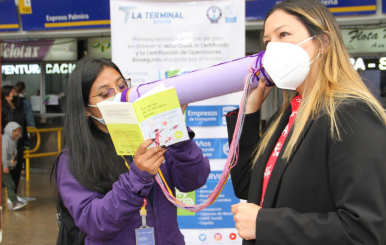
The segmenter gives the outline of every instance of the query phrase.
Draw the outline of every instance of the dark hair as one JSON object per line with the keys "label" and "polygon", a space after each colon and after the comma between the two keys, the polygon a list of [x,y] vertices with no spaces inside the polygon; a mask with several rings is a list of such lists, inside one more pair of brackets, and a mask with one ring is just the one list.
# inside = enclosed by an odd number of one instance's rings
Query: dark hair
{"label": "dark hair", "polygon": [[[305,13],[309,14],[315,20],[324,27],[326,27],[325,19],[335,19],[331,13],[326,6],[317,0],[288,0],[279,3],[276,5],[268,12],[264,21],[264,24],[271,14],[272,14],[277,10],[282,10],[286,12],[291,15],[295,16],[306,28],[311,36],[315,36],[326,35],[326,29],[324,30],[319,26],[315,25],[311,20],[306,18],[304,14]],[[336,26],[337,30],[339,30],[339,26]],[[334,20],[330,23],[336,23]]]}
{"label": "dark hair", "polygon": [[105,193],[111,190],[113,183],[119,179],[119,175],[128,171],[122,157],[118,156],[112,142],[110,135],[98,129],[93,120],[86,118],[85,108],[89,103],[89,94],[92,86],[97,77],[105,67],[110,67],[114,69],[123,77],[118,67],[113,63],[106,59],[99,59],[86,57],[78,62],[76,68],[72,71],[67,84],[67,96],[66,105],[68,109],[65,116],[64,125],[64,144],[68,151],[69,157],[68,166],[73,176],[86,188],[90,190]]}
{"label": "dark hair", "polygon": [[18,81],[15,86],[16,90],[17,88],[18,93],[19,93],[25,89],[26,87],[24,82],[20,81]]}
{"label": "dark hair", "polygon": [[1,96],[2,104],[7,105],[8,105],[8,103],[5,98],[6,97],[8,97],[13,89],[16,89],[13,86],[9,85],[4,85],[1,89]]}

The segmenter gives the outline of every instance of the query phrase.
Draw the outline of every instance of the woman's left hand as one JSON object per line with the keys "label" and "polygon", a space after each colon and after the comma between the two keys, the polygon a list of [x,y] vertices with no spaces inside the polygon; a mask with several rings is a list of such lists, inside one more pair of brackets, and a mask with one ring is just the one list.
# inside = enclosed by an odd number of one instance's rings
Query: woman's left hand
{"label": "woman's left hand", "polygon": [[256,221],[258,213],[261,208],[261,207],[255,204],[249,203],[238,203],[240,204],[233,205],[231,210],[234,215],[234,221],[236,222],[235,226],[238,231],[239,236],[244,239],[247,240],[256,239]]}

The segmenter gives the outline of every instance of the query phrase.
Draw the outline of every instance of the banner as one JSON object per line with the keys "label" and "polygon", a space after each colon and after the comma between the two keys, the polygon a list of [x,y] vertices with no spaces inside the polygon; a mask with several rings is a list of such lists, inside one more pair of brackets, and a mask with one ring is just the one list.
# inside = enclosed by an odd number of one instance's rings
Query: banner
{"label": "banner", "polygon": [[344,43],[349,53],[382,53],[386,52],[386,27],[381,28],[367,29],[356,28],[358,29],[341,29],[341,31]]}
{"label": "banner", "polygon": [[[188,2],[152,2],[121,0],[110,0],[110,7],[111,11],[112,59],[118,66],[126,78],[130,78],[134,86],[144,83],[159,80],[186,73],[245,56],[245,2],[241,0],[208,1]],[[229,95],[198,102],[188,106],[186,110],[186,122],[196,133],[195,141],[209,159],[212,171],[206,184],[201,188],[191,193],[179,193],[178,198],[184,202],[192,204],[201,202],[213,189],[222,171],[229,151],[228,139],[224,114],[239,107],[241,96],[240,92]],[[234,195],[230,180],[224,188],[218,201],[204,210],[195,214],[178,209],[178,219],[186,244],[241,244],[241,239],[237,234],[233,217],[230,212],[230,205],[240,202]],[[246,76],[249,71],[246,66]]]}
{"label": "banner", "polygon": [[[351,15],[367,15],[376,13],[376,0],[318,0],[328,7],[331,12],[336,16]],[[266,16],[270,9],[274,7],[277,3],[284,2],[279,0],[246,0],[246,20],[264,20]]]}
{"label": "banner", "polygon": [[4,0],[0,1],[0,32],[17,31],[19,31],[19,23],[15,2],[14,0]]}
{"label": "banner", "polygon": [[1,62],[16,61],[51,61],[58,60],[62,61],[67,60],[77,60],[77,40],[72,38],[68,38],[66,39],[42,40],[33,41],[29,41],[9,40],[1,43]]}
{"label": "banner", "polygon": [[23,31],[55,30],[62,29],[73,29],[96,28],[110,28],[110,23],[109,0],[68,0],[64,1],[56,0],[37,0],[33,1],[29,0],[18,0],[19,4],[19,9]]}

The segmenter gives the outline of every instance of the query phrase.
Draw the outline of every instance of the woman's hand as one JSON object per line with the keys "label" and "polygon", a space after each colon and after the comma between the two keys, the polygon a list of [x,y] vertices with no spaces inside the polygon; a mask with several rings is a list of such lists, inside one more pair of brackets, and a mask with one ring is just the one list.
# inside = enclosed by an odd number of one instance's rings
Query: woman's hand
{"label": "woman's hand", "polygon": [[137,150],[134,157],[134,162],[137,167],[142,171],[146,171],[151,174],[153,175],[157,174],[157,172],[165,157],[163,156],[166,151],[166,147],[164,150],[161,146],[157,146],[152,148],[148,150],[146,149],[153,143],[155,143],[150,139],[148,139],[141,144]]}
{"label": "woman's hand", "polygon": [[5,174],[9,174],[9,167],[5,167],[4,169],[3,167],[3,173]]}
{"label": "woman's hand", "polygon": [[249,203],[238,203],[240,204],[233,205],[231,210],[234,215],[234,221],[236,222],[235,226],[238,231],[239,236],[244,239],[247,240],[256,239],[256,221],[258,213],[258,212],[261,208],[261,207],[255,204]]}
{"label": "woman's hand", "polygon": [[257,88],[251,90],[251,92],[248,98],[248,100],[246,110],[246,114],[253,113],[259,110],[262,104],[265,100],[269,94],[273,87],[267,87],[266,84],[266,79],[263,77],[259,80]]}

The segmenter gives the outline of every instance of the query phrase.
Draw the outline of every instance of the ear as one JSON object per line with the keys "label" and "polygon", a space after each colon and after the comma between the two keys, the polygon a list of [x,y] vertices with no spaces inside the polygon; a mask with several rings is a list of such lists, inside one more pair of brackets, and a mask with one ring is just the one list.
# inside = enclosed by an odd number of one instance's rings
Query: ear
{"label": "ear", "polygon": [[91,116],[91,112],[86,108],[85,109],[85,113],[87,118],[89,118]]}
{"label": "ear", "polygon": [[320,36],[322,46],[321,48],[322,54],[326,54],[330,47],[330,42],[331,38],[330,37],[330,33],[328,31],[324,31],[326,32],[321,35]]}

